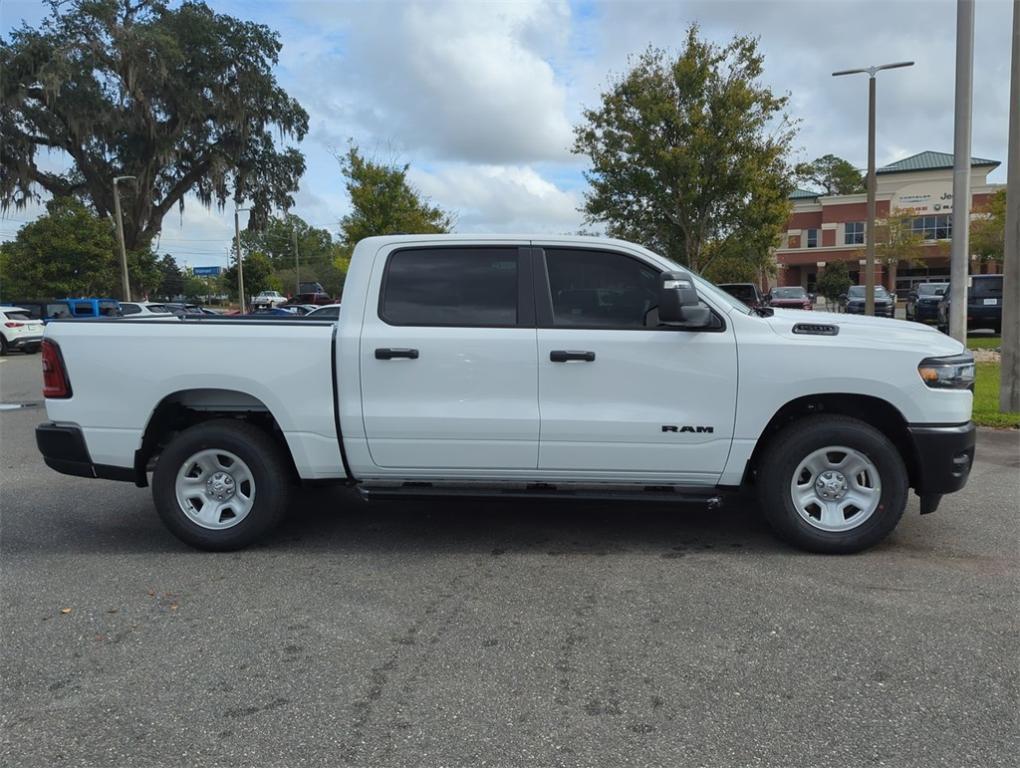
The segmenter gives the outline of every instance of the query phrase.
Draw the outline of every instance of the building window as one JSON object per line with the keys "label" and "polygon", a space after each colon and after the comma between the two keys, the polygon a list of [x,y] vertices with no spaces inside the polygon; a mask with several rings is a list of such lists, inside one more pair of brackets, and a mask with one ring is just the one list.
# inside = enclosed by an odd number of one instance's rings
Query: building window
{"label": "building window", "polygon": [[855,222],[846,222],[845,226],[844,245],[859,245],[864,244],[864,240],[865,226],[864,222],[859,221]]}
{"label": "building window", "polygon": [[818,248],[818,234],[819,230],[815,229],[808,229],[807,232],[806,243],[806,247],[811,248]]}
{"label": "building window", "polygon": [[925,240],[938,240],[951,239],[952,233],[952,221],[951,214],[941,214],[915,217],[912,220],[912,230],[914,234],[919,235]]}

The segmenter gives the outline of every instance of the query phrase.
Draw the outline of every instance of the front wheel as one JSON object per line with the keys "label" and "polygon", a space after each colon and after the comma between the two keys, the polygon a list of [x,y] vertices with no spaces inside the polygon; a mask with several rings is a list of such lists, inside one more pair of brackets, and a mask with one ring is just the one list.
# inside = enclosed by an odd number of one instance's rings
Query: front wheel
{"label": "front wheel", "polygon": [[289,485],[288,465],[281,449],[265,432],[249,424],[233,420],[215,420],[193,426],[177,435],[160,455],[153,477],[152,492],[157,511],[165,525],[181,540],[199,549],[221,551],[241,549],[266,535],[281,519],[286,507]]}
{"label": "front wheel", "polygon": [[851,553],[863,550],[883,540],[897,525],[906,506],[908,483],[906,467],[897,449],[887,437],[869,424],[849,417],[819,415],[798,420],[774,436],[767,447],[758,472],[759,499],[768,522],[780,537],[806,550],[825,553]]}

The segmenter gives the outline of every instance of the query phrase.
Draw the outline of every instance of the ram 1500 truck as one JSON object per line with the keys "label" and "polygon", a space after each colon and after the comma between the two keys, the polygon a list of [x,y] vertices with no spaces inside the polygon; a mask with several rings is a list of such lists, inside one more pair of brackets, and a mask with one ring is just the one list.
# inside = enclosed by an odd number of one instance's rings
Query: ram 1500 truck
{"label": "ram 1500 truck", "polygon": [[757,312],[670,260],[630,243],[598,237],[444,236],[369,237],[353,253],[338,321],[185,318],[184,322],[60,321],[48,324],[43,345],[44,387],[49,422],[37,427],[37,443],[49,467],[68,474],[151,484],[156,510],[172,532],[197,548],[235,550],[267,534],[285,512],[289,489],[301,481],[336,481],[355,485],[366,497],[471,496],[653,499],[716,504],[727,490],[752,485],[771,527],[786,540],[815,552],[854,552],[879,542],[897,525],[913,487],[925,514],[966,483],[974,455],[975,434],[971,419],[974,361],[960,343],[925,326],[891,319],[765,309]]}

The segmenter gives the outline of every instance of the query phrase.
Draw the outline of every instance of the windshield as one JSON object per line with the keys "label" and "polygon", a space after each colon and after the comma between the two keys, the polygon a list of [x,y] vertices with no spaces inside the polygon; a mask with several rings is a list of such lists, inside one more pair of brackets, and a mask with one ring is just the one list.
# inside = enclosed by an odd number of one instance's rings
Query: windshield
{"label": "windshield", "polygon": [[806,292],[804,288],[800,287],[780,287],[773,290],[772,294],[774,298],[802,298],[806,297]]}
{"label": "windshield", "polygon": [[940,296],[944,294],[948,284],[942,283],[930,283],[917,286],[917,292],[919,296]]}
{"label": "windshield", "polygon": [[[865,286],[851,286],[848,291],[848,298],[865,298]],[[875,285],[875,296],[878,297],[887,298],[889,295],[883,286]]]}

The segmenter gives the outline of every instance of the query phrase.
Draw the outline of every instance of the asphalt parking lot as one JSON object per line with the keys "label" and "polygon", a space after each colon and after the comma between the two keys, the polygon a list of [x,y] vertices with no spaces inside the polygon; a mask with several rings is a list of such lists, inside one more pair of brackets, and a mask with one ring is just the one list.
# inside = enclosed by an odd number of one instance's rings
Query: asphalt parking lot
{"label": "asphalt parking lot", "polygon": [[[237,554],[206,554],[187,549],[160,526],[146,488],[58,475],[41,464],[32,431],[46,414],[40,405],[0,412],[2,621],[2,766],[53,766],[1015,766],[1020,748],[1020,571],[1020,434],[982,431],[972,481],[932,516],[920,518],[916,497],[890,540],[861,556],[831,557],[802,554],[776,542],[748,505],[737,502],[717,512],[657,505],[489,502],[363,504],[344,490],[304,491],[274,541]],[[39,403],[39,356],[0,358],[0,403]]]}

